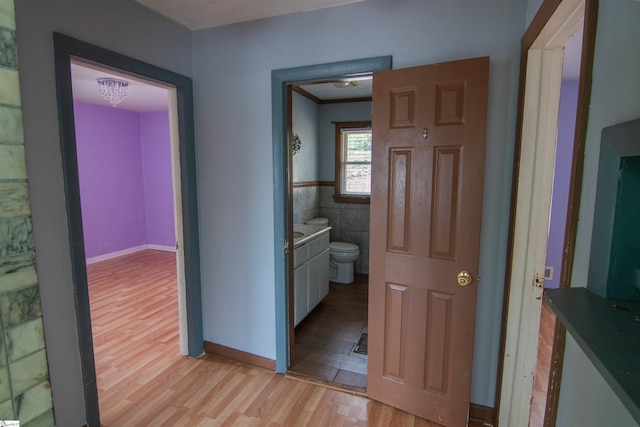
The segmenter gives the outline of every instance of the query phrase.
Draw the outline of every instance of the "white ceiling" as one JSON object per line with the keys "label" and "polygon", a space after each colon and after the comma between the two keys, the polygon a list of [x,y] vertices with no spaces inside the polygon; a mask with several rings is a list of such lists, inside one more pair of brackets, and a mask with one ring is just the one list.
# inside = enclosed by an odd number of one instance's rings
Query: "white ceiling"
{"label": "white ceiling", "polygon": [[372,95],[372,80],[370,75],[369,77],[347,80],[358,82],[355,86],[351,85],[338,87],[331,82],[322,83],[298,84],[297,86],[319,99],[324,101],[329,100],[349,99],[360,98],[370,98]]}
{"label": "white ceiling", "polygon": [[362,0],[135,0],[135,1],[164,16],[192,30],[196,30],[271,17],[300,12],[304,12],[357,2]]}
{"label": "white ceiling", "polygon": [[109,77],[124,80],[129,83],[128,90],[128,97],[115,108],[138,112],[146,112],[168,110],[168,88],[164,88],[129,75],[107,71],[96,66],[87,64],[80,64],[75,62],[71,64],[73,95],[74,101],[80,101],[113,108],[110,103],[99,94],[99,90],[97,79],[103,77]]}

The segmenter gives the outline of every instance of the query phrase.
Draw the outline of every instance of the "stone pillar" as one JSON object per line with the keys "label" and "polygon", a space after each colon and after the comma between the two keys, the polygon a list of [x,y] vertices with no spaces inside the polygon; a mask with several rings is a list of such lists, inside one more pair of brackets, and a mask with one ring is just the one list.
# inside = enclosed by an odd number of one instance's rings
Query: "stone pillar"
{"label": "stone pillar", "polygon": [[22,426],[54,426],[54,420],[45,345],[37,274],[35,268],[35,256],[26,168],[15,33],[14,0],[0,0],[0,333],[0,420],[20,420]]}

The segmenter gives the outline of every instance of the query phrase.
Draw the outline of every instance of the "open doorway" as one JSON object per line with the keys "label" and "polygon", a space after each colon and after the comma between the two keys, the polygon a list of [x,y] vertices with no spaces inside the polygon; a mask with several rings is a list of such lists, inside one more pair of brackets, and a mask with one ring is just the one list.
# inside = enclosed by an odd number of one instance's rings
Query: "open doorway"
{"label": "open doorway", "polygon": [[[560,274],[562,267],[564,244],[571,177],[578,97],[581,51],[583,30],[581,27],[569,40],[564,47],[564,54],[558,116],[558,125],[554,172],[545,266],[543,291],[560,287]],[[540,427],[544,425],[552,358],[556,329],[556,317],[543,297],[540,321],[537,360],[534,382],[534,387],[529,424],[532,427]]]}
{"label": "open doorway", "polygon": [[74,114],[71,62],[77,60],[90,64],[97,64],[111,71],[123,74],[128,78],[161,85],[169,90],[169,117],[173,163],[172,176],[175,198],[175,235],[177,255],[178,301],[180,332],[180,354],[196,357],[203,353],[202,310],[200,288],[200,270],[196,189],[195,147],[193,117],[193,95],[191,79],[151,65],[54,32],[53,36],[55,59],[56,83],[58,103],[67,215],[70,233],[73,280],[79,340],[78,344],[83,378],[85,406],[88,425],[100,425],[100,417],[87,279],[86,256],[83,227]]}
{"label": "open doorway", "polygon": [[292,182],[290,165],[291,152],[287,118],[292,103],[288,101],[287,92],[288,85],[292,83],[307,82],[355,77],[381,70],[391,70],[391,57],[387,56],[277,70],[272,71],[272,101],[274,192],[274,254],[276,301],[276,370],[280,373],[286,373],[292,361],[293,351],[291,343],[294,336],[294,314],[290,304],[290,288],[294,283],[291,250],[294,246],[292,197]]}
{"label": "open doorway", "polygon": [[585,0],[545,0],[522,38],[519,106],[511,216],[504,309],[507,313],[503,335],[502,385],[496,400],[501,402],[499,420],[501,424],[527,425],[531,417],[532,425],[554,425],[559,394],[565,330],[556,322],[551,322],[552,332],[546,404],[539,401],[534,409],[532,402],[537,361],[543,292],[546,277],[551,272],[545,269],[554,183],[554,170],[557,147],[565,46],[573,44],[572,38],[583,30],[582,40],[576,40],[580,54],[576,106],[570,164],[566,214],[560,219],[563,226],[560,270],[553,271],[553,276],[558,277],[560,287],[570,287],[577,226],[587,118],[590,97],[591,71],[597,14],[597,1]]}
{"label": "open doorway", "polygon": [[184,292],[184,278],[179,276],[177,266],[183,262],[183,254],[176,250],[179,213],[176,208],[180,199],[180,187],[173,183],[176,150],[172,148],[177,142],[170,131],[178,125],[171,122],[169,87],[149,83],[128,75],[73,59],[71,63],[77,159],[84,243],[99,401],[103,423],[118,424],[119,407],[113,403],[122,398],[124,385],[132,392],[144,383],[143,377],[151,371],[158,371],[186,352],[185,340],[181,343],[179,331],[186,328],[180,324],[178,294]]}
{"label": "open doorway", "polygon": [[[291,144],[289,194],[289,217],[294,233],[315,232],[314,226],[331,228],[308,242],[302,237],[294,238],[290,261],[294,268],[293,283],[289,291],[294,327],[290,335],[291,359],[289,374],[329,383],[342,388],[360,392],[366,391],[367,360],[367,342],[369,213],[371,145],[371,118],[372,76],[368,74],[350,78],[288,84],[287,99],[291,108],[286,122]],[[354,250],[357,254],[351,266],[338,265],[328,253],[337,245]],[[353,277],[342,273],[344,268],[353,268]]]}

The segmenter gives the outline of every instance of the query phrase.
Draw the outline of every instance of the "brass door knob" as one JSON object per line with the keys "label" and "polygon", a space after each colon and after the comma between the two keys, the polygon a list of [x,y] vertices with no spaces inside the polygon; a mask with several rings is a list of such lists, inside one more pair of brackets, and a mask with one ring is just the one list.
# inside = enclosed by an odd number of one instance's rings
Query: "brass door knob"
{"label": "brass door knob", "polygon": [[458,284],[461,286],[466,286],[472,283],[473,280],[471,275],[466,271],[462,271],[458,273],[457,278]]}

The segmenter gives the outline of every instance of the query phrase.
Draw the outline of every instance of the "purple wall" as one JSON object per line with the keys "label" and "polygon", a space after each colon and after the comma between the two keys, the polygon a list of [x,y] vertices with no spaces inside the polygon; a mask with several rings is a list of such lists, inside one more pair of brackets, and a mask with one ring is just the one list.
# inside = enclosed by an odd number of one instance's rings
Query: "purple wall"
{"label": "purple wall", "polygon": [[562,83],[560,99],[560,108],[558,118],[558,131],[551,214],[547,247],[546,265],[554,268],[553,279],[545,282],[545,288],[558,288],[561,268],[567,209],[574,138],[577,106],[578,80],[566,80]]}
{"label": "purple wall", "polygon": [[[168,121],[167,113],[139,113],[108,107],[76,102],[74,106],[81,200],[86,257],[89,258],[147,244],[175,246],[174,232]],[[154,129],[154,125],[164,130]]]}
{"label": "purple wall", "polygon": [[147,237],[150,244],[174,247],[176,243],[173,205],[172,174],[169,119],[168,112],[162,112],[144,113],[140,115],[140,123],[142,143],[143,176],[146,200]]}

